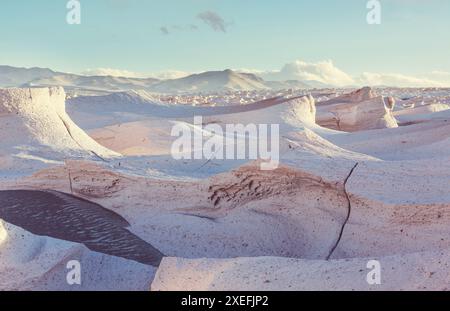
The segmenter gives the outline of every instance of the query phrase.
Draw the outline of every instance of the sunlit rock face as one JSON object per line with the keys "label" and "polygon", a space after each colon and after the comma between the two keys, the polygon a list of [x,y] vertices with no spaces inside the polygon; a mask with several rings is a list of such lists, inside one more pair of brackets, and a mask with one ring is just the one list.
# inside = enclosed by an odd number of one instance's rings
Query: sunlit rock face
{"label": "sunlit rock face", "polygon": [[7,238],[7,232],[4,227],[4,224],[2,220],[0,220],[0,247]]}
{"label": "sunlit rock face", "polygon": [[43,145],[47,146],[59,151],[79,151],[94,152],[100,155],[110,156],[115,154],[98,144],[76,125],[67,114],[65,108],[65,101],[66,95],[63,88],[59,87],[53,87],[51,88],[18,88],[0,89],[0,133],[1,149],[12,148],[22,145],[27,145],[28,148]]}
{"label": "sunlit rock face", "polygon": [[321,103],[317,104],[317,114],[316,121],[321,126],[340,131],[351,132],[367,130],[398,127],[397,122],[392,113],[396,101],[391,97],[385,98],[381,96],[376,96],[374,92],[371,88],[364,88]]}
{"label": "sunlit rock face", "polygon": [[24,175],[32,173],[36,169],[64,162],[65,160],[79,158],[104,160],[119,156],[119,154],[108,149],[98,143],[76,124],[72,120],[66,112],[66,95],[64,89],[59,87],[52,87],[48,88],[14,88],[0,89],[0,180],[9,174]]}

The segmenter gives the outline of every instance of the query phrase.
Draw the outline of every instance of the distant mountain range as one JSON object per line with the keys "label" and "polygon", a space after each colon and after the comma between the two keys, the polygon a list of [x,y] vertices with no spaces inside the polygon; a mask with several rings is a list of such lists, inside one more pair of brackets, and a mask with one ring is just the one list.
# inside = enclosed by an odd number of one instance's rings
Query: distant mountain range
{"label": "distant mountain range", "polygon": [[19,86],[26,83],[39,79],[44,79],[53,77],[58,74],[60,74],[49,69],[41,68],[20,68],[8,66],[0,66],[0,86],[4,87],[8,87]]}
{"label": "distant mountain range", "polygon": [[61,72],[56,72],[46,68],[20,68],[8,66],[0,66],[0,87],[23,87],[46,86],[62,86],[67,89],[76,89],[106,91],[143,90],[160,93],[176,94],[185,93],[211,93],[233,91],[271,90],[294,89],[301,89],[323,87],[327,86],[315,81],[304,82],[295,80],[287,81],[266,81],[257,75],[249,73],[243,73],[230,70],[218,71],[210,71],[198,74],[191,75],[183,78],[166,80],[160,80],[152,78],[135,78],[104,76],[89,76],[65,73]]}

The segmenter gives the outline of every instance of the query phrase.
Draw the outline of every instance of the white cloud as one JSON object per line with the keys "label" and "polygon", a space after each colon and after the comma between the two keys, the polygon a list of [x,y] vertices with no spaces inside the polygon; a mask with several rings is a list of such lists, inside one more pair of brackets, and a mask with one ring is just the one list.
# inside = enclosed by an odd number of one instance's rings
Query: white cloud
{"label": "white cloud", "polygon": [[144,74],[130,71],[110,68],[97,68],[93,69],[88,69],[84,71],[80,74],[90,76],[108,76],[118,77],[139,78],[143,78],[147,77]]}
{"label": "white cloud", "polygon": [[192,73],[182,71],[172,70],[163,71],[147,74],[135,72],[124,70],[109,68],[97,68],[95,69],[88,69],[82,72],[81,75],[92,76],[111,76],[116,77],[139,78],[154,78],[163,80],[168,79],[175,79],[185,77]]}
{"label": "white cloud", "polygon": [[232,70],[239,73],[248,73],[257,75],[261,76],[269,74],[269,73],[270,72],[257,69],[247,68],[233,68]]}
{"label": "white cloud", "polygon": [[381,73],[365,72],[358,76],[352,76],[340,69],[336,67],[332,61],[328,60],[316,62],[307,62],[298,60],[287,64],[280,70],[262,72],[255,70],[248,71],[257,74],[267,80],[272,80],[281,81],[285,80],[316,81],[328,85],[336,87],[355,86],[378,86],[409,87],[450,87],[450,73],[443,71],[434,71],[430,73],[419,76],[413,76],[396,73]]}
{"label": "white cloud", "polygon": [[170,79],[176,79],[185,77],[191,74],[193,73],[191,73],[182,71],[172,70],[166,70],[168,71],[163,71],[154,73],[149,75],[151,77],[163,80]]}
{"label": "white cloud", "polygon": [[354,79],[349,75],[335,66],[331,60],[327,60],[314,63],[310,63],[299,60],[287,64],[279,71],[267,72],[263,74],[264,78],[271,80],[291,80],[314,81],[335,86],[346,86],[354,84]]}
{"label": "white cloud", "polygon": [[[336,87],[355,86],[381,86],[404,87],[450,87],[450,73],[436,70],[420,76],[414,76],[395,73],[381,73],[365,72],[358,76],[353,77],[335,66],[331,60],[315,62],[307,62],[299,60],[286,64],[281,70],[267,71],[241,68],[235,71],[242,72],[253,73],[267,80],[283,81],[288,80],[299,80],[304,82],[315,81],[319,83],[318,86],[324,84]],[[161,80],[182,78],[195,73],[176,70],[169,70],[145,74],[124,70],[108,68],[98,68],[96,69],[89,69],[83,72],[84,75],[92,75],[138,78],[156,78]]]}
{"label": "white cloud", "polygon": [[362,85],[377,86],[384,85],[382,86],[403,87],[444,87],[450,85],[448,82],[441,80],[430,79],[426,77],[419,77],[409,76],[401,74],[390,73],[386,74],[380,73],[376,73],[364,72],[357,80],[357,84]]}
{"label": "white cloud", "polygon": [[432,71],[431,74],[431,75],[438,76],[445,76],[450,77],[450,72],[435,70],[436,71]]}

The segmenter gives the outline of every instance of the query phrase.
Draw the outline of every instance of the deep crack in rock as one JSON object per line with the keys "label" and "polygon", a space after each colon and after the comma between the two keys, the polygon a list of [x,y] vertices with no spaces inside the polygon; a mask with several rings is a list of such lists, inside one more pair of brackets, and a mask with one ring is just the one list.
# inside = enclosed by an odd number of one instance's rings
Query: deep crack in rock
{"label": "deep crack in rock", "polygon": [[[81,149],[86,150],[80,143],[76,140],[71,131],[69,126],[66,122],[62,117],[58,115],[64,126],[67,131],[68,134],[71,138]],[[106,160],[97,153],[92,150],[87,150],[89,152],[99,159],[104,162],[108,162]]]}
{"label": "deep crack in rock", "polygon": [[346,186],[348,182],[355,170],[359,164],[359,162],[354,165],[354,166],[344,181],[344,188],[343,190],[345,194],[348,204],[348,210],[346,218],[342,226],[337,240],[335,244],[331,249],[329,254],[326,259],[326,260],[330,260],[330,259],[334,252],[337,248],[341,240],[346,226],[350,218],[351,214],[351,209],[352,209],[350,197],[346,189]]}

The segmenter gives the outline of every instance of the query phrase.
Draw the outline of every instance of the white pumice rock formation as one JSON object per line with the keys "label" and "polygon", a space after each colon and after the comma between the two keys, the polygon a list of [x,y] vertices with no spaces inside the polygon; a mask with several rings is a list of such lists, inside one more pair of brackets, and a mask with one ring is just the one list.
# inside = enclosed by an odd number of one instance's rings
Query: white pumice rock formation
{"label": "white pumice rock formation", "polygon": [[65,100],[66,96],[63,88],[51,87],[53,88],[26,88],[22,89],[16,88],[0,89],[0,171],[16,165],[26,170],[29,166],[22,160],[28,160],[27,164],[36,161],[38,165],[56,163],[65,159],[84,157],[102,159],[118,156],[118,154],[100,145],[75,124],[67,114],[65,108]]}
{"label": "white pumice rock formation", "polygon": [[318,103],[317,108],[317,116],[316,120],[319,125],[336,130],[348,132],[386,128],[393,128],[398,127],[397,121],[393,115],[392,111],[395,105],[395,100],[391,97],[385,98],[381,96],[376,96],[371,88],[364,88],[354,92],[331,99],[325,102]]}
{"label": "white pumice rock formation", "polygon": [[97,143],[91,138],[72,121],[65,111],[65,93],[63,88],[31,88],[25,89],[9,88],[11,89],[0,89],[0,117],[2,118],[0,136],[1,134],[2,148],[6,145],[15,146],[22,144],[39,145],[37,144],[46,145],[59,150],[83,150],[89,152],[94,152],[99,155],[110,156],[115,154]]}

